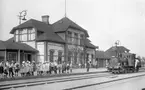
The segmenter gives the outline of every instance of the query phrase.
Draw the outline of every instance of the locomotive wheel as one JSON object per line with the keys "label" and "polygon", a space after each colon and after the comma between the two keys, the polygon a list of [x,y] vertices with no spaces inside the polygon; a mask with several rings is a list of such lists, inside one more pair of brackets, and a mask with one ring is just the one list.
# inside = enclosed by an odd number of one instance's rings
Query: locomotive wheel
{"label": "locomotive wheel", "polygon": [[115,74],[115,70],[112,70],[112,73]]}

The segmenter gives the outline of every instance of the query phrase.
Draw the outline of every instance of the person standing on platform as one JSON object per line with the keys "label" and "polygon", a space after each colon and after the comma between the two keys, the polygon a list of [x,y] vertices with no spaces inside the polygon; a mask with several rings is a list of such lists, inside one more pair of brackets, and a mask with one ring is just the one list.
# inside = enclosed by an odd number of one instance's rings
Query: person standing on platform
{"label": "person standing on platform", "polygon": [[18,62],[16,62],[14,66],[15,68],[15,76],[19,76],[18,75],[20,69],[20,66]]}
{"label": "person standing on platform", "polygon": [[57,60],[56,60],[53,62],[54,66],[54,71],[56,75],[57,73],[57,69],[58,63],[57,65]]}
{"label": "person standing on platform", "polygon": [[91,65],[91,61],[89,60],[86,65],[87,69],[87,72],[89,72],[90,66]]}
{"label": "person standing on platform", "polygon": [[70,62],[70,73],[72,73],[72,71],[73,65],[71,64],[73,64],[71,60]]}
{"label": "person standing on platform", "polygon": [[62,66],[62,73],[66,73],[66,63],[67,62],[63,61]]}
{"label": "person standing on platform", "polygon": [[49,72],[49,68],[50,70],[49,66],[49,62],[47,60],[46,62],[46,67],[45,65],[46,70],[46,74],[50,73]]}
{"label": "person standing on platform", "polygon": [[62,67],[61,61],[58,61],[58,68],[57,66],[59,74],[61,73]]}
{"label": "person standing on platform", "polygon": [[70,67],[69,63],[67,63],[66,66],[66,72],[69,73]]}
{"label": "person standing on platform", "polygon": [[13,59],[11,63],[9,66],[9,77],[14,77],[14,71],[13,73],[14,69],[14,64]]}
{"label": "person standing on platform", "polygon": [[4,64],[3,62],[4,72],[4,77],[8,77],[9,71],[9,66],[10,64],[7,60]]}
{"label": "person standing on platform", "polygon": [[4,70],[4,68],[1,61],[0,63],[0,78],[4,77],[3,76]]}

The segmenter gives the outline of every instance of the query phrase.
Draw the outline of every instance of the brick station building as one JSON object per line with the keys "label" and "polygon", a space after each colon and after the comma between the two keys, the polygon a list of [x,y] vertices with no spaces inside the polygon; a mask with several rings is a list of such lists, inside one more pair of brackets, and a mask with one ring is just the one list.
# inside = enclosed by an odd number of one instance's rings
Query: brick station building
{"label": "brick station building", "polygon": [[[22,62],[20,61],[25,60],[29,57],[35,57],[33,58],[29,58],[29,62],[33,60],[37,62],[42,62],[42,63],[46,61],[53,62],[55,59],[57,62],[61,62],[64,61],[69,63],[71,61],[73,62],[73,66],[77,66],[80,64],[84,66],[87,61],[90,60],[93,62],[95,62],[96,55],[95,54],[97,46],[93,45],[89,39],[88,38],[89,36],[87,31],[77,24],[73,22],[73,21],[66,17],[63,18],[59,20],[52,24],[49,23],[49,16],[47,15],[43,16],[42,17],[42,21],[34,20],[36,19],[31,19],[13,28],[10,33],[14,35],[12,44],[13,43],[19,43],[28,45],[28,47],[32,49],[32,47],[34,51],[32,52],[29,51],[29,55],[26,56],[27,58],[23,59],[22,60],[20,55],[22,50],[20,52],[20,53],[15,55],[17,61]],[[18,47],[16,51],[20,50]],[[37,53],[35,52],[38,51]]]}

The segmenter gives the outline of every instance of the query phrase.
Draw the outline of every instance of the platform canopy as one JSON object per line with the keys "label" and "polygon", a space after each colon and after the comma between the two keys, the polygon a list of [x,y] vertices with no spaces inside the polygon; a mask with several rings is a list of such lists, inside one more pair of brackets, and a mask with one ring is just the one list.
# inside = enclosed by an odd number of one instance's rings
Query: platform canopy
{"label": "platform canopy", "polygon": [[21,50],[26,51],[37,52],[39,51],[30,46],[24,43],[16,42],[9,40],[5,41],[0,41],[0,50]]}

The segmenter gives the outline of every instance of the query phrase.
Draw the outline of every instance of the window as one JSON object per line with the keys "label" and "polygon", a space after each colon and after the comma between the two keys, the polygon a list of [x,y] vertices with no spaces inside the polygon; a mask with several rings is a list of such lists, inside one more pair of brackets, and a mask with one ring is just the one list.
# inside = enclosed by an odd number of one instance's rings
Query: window
{"label": "window", "polygon": [[59,64],[62,63],[62,51],[58,51],[58,62]]}
{"label": "window", "polygon": [[15,34],[19,34],[19,32],[20,31],[16,30]]}
{"label": "window", "polygon": [[33,29],[28,29],[28,40],[34,40],[35,38],[35,30]]}
{"label": "window", "polygon": [[36,39],[35,38],[35,30],[32,28],[27,28],[29,29],[16,30],[15,34],[15,38],[16,42],[19,41],[28,41]]}
{"label": "window", "polygon": [[17,43],[19,40],[19,35],[15,35],[15,39]]}
{"label": "window", "polygon": [[17,53],[15,52],[9,52],[8,55],[8,60],[11,61],[17,62]]}
{"label": "window", "polygon": [[17,29],[15,32],[15,41],[18,42],[19,40],[19,34],[18,36],[19,32]]}
{"label": "window", "polygon": [[22,30],[20,30],[19,33],[19,38],[18,36],[20,42],[21,40],[22,42]]}
{"label": "window", "polygon": [[54,54],[54,50],[52,49],[48,52],[50,52],[50,59],[49,57],[50,62],[53,62]]}
{"label": "window", "polygon": [[84,54],[82,53],[80,53],[80,63],[83,64],[83,60]]}
{"label": "window", "polygon": [[89,54],[87,54],[86,59],[86,61],[89,61]]}
{"label": "window", "polygon": [[74,63],[77,64],[77,52],[74,52]]}
{"label": "window", "polygon": [[91,58],[92,62],[93,61],[94,55],[92,53]]}
{"label": "window", "polygon": [[68,31],[68,43],[72,43],[72,32]]}
{"label": "window", "polygon": [[68,53],[68,62],[70,63],[72,59],[72,52],[70,50]]}
{"label": "window", "polygon": [[84,39],[84,35],[82,33],[80,36],[81,39]]}
{"label": "window", "polygon": [[76,33],[74,33],[74,44],[78,44],[78,34]]}
{"label": "window", "polygon": [[80,36],[80,45],[84,45],[84,35],[82,33]]}
{"label": "window", "polygon": [[72,32],[68,31],[68,37],[72,37]]}

